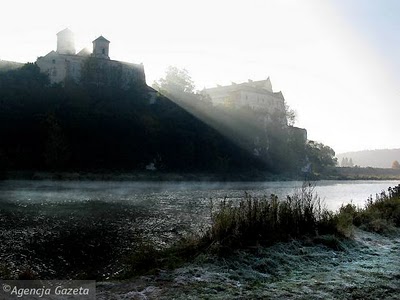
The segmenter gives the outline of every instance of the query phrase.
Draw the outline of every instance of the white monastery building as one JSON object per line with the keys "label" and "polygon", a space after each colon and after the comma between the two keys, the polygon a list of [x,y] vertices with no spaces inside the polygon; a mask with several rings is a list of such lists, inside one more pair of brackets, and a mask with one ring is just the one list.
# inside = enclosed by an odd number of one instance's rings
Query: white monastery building
{"label": "white monastery building", "polygon": [[72,80],[78,83],[81,81],[83,72],[85,67],[96,75],[91,78],[97,85],[106,84],[107,80],[111,80],[111,76],[117,77],[121,86],[126,88],[132,82],[145,84],[145,76],[143,64],[135,64],[111,60],[109,54],[109,46],[110,42],[102,36],[93,41],[93,49],[92,54],[86,47],[76,54],[74,35],[70,29],[67,28],[57,33],[57,50],[50,52],[46,55],[37,59],[36,63],[42,72],[48,74],[51,83],[59,83],[63,84],[67,80]]}
{"label": "white monastery building", "polygon": [[202,90],[209,95],[212,101],[213,105],[220,105],[228,107],[237,108],[248,107],[256,111],[274,113],[272,112],[278,111],[285,112],[285,101],[281,92],[273,92],[269,76],[266,80],[256,81],[248,80],[248,82],[241,83],[239,84],[233,83],[227,86],[219,86]]}

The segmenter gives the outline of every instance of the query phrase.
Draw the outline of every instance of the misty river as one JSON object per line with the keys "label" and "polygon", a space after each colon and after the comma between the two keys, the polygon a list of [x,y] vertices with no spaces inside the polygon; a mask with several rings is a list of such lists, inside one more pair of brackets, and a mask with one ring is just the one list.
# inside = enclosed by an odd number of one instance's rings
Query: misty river
{"label": "misty river", "polygon": [[[70,221],[79,220],[87,223],[94,222],[106,223],[103,225],[122,229],[126,227],[141,231],[143,235],[157,239],[157,243],[165,244],[179,236],[188,232],[198,232],[208,226],[211,221],[211,210],[215,211],[218,202],[224,199],[235,201],[242,199],[246,192],[253,196],[269,196],[274,193],[281,199],[296,192],[300,191],[303,183],[299,181],[253,182],[171,182],[87,181],[47,181],[9,180],[0,182],[0,207],[15,207],[21,214],[19,218],[34,216],[38,218],[55,218]],[[399,184],[399,181],[316,181],[314,191],[322,201],[323,205],[330,210],[336,210],[343,204],[351,202],[356,205],[363,206],[368,198]]]}
{"label": "misty river", "polygon": [[[10,229],[21,226],[28,229],[34,226],[36,231],[43,231],[54,234],[61,228],[68,231],[71,226],[83,226],[82,230],[89,228],[112,231],[116,230],[120,234],[133,236],[139,234],[161,245],[165,245],[185,234],[202,231],[211,224],[211,211],[215,211],[219,201],[226,199],[234,202],[244,197],[245,193],[260,197],[275,194],[281,199],[300,190],[303,183],[299,181],[253,182],[171,182],[87,181],[47,181],[9,180],[0,182],[0,214],[8,211],[12,221],[3,220],[2,226],[8,226],[5,222],[12,222]],[[337,210],[344,202],[362,206],[368,198],[400,183],[397,181],[317,181],[314,191],[320,198],[324,206],[331,210]]]}
{"label": "misty river", "polygon": [[[0,201],[24,203],[75,202],[90,201],[113,202],[123,202],[130,205],[166,212],[176,211],[194,213],[207,207],[212,199],[216,201],[226,198],[234,201],[243,197],[246,192],[253,196],[268,196],[276,193],[280,198],[294,193],[302,187],[301,181],[253,182],[138,182],[116,181],[40,181],[18,180],[8,180],[0,182]],[[351,200],[353,204],[362,206],[369,197],[398,184],[400,181],[316,181],[315,186],[315,191],[324,203],[328,209],[335,210],[339,208],[343,202],[348,204]]]}

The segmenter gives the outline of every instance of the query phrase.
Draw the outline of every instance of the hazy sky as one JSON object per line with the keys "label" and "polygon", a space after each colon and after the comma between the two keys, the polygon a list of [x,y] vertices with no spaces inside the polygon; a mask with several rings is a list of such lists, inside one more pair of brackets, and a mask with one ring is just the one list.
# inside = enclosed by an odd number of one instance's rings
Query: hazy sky
{"label": "hazy sky", "polygon": [[330,145],[337,153],[354,150],[385,148],[400,148],[400,135],[398,131],[400,72],[400,1],[396,0],[236,0],[158,0],[134,1],[118,0],[110,1],[3,0],[0,5],[0,59],[27,62],[56,49],[56,32],[68,27],[75,32],[77,50],[86,47],[92,48],[91,41],[103,34],[110,42],[110,55],[112,59],[139,63],[144,62],[148,85],[163,76],[167,65],[188,69],[198,89],[234,82],[240,83],[249,79],[260,80],[270,76],[275,91],[282,91],[288,104],[297,111],[298,117],[297,125],[308,129],[309,138]]}

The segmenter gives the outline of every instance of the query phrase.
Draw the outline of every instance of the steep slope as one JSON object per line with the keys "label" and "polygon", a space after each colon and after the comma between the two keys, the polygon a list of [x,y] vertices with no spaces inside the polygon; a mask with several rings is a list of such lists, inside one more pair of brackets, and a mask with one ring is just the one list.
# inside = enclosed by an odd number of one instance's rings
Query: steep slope
{"label": "steep slope", "polygon": [[47,76],[41,73],[37,65],[29,64],[22,68],[0,74],[0,169],[21,170],[79,170],[94,170],[98,171],[115,170],[140,170],[153,169],[169,171],[200,171],[221,172],[259,170],[266,170],[262,160],[240,147],[213,128],[201,121],[167,98],[160,95],[155,99],[149,93],[149,87],[145,85],[133,84],[123,90],[119,85],[105,84],[100,85],[82,84],[67,81],[62,85],[50,85]]}

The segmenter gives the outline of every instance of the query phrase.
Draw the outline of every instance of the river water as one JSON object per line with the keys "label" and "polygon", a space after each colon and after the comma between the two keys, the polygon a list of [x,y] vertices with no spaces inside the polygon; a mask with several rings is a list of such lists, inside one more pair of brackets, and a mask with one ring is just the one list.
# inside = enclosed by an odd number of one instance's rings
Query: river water
{"label": "river water", "polygon": [[[294,193],[302,187],[302,182],[293,181],[277,182],[158,182],[94,181],[39,181],[12,180],[0,182],[0,278],[1,276],[1,262],[7,263],[7,267],[15,276],[27,265],[46,278],[74,277],[81,271],[91,276],[98,276],[98,272],[111,275],[121,267],[118,259],[140,247],[142,241],[149,242],[160,248],[171,244],[186,234],[204,232],[211,223],[211,211],[215,204],[225,198],[234,202],[242,198],[246,192],[253,196],[267,196],[274,194],[281,198]],[[368,198],[398,184],[398,181],[317,181],[314,190],[329,209],[336,210],[341,204],[350,202],[362,206]],[[102,262],[94,272],[90,266]]]}
{"label": "river water", "polygon": [[[102,201],[123,202],[131,205],[163,210],[167,210],[172,208],[180,210],[192,210],[209,204],[211,198],[215,201],[226,198],[234,201],[243,197],[246,192],[254,196],[268,196],[274,193],[280,197],[293,194],[303,186],[301,181],[253,182],[141,182],[109,181],[42,181],[10,180],[0,182],[0,201],[41,203],[58,202]],[[337,210],[342,204],[351,202],[356,205],[362,206],[368,198],[400,183],[399,181],[318,181],[313,183],[315,192],[323,201],[328,209]]]}

